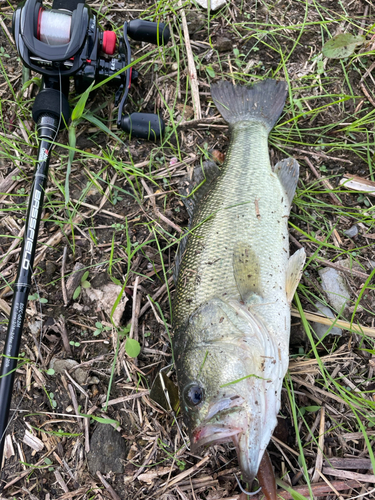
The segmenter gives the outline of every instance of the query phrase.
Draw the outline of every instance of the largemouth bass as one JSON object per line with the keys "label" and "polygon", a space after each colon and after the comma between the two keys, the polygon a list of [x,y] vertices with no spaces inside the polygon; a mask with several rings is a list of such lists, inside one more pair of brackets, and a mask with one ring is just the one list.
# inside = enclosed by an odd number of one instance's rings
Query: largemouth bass
{"label": "largemouth bass", "polygon": [[182,412],[188,427],[193,448],[230,441],[235,444],[244,481],[252,482],[276,424],[283,378],[288,366],[290,323],[290,304],[299,281],[305,260],[304,250],[298,251],[290,259],[287,222],[299,175],[299,164],[293,159],[284,160],[271,168],[268,150],[268,136],[283,110],[287,92],[286,83],[267,79],[249,88],[222,82],[211,86],[212,101],[229,124],[231,139],[225,162],[219,174],[210,182],[210,174],[192,199],[195,204],[191,222],[191,230],[181,257],[173,312],[174,352]]}

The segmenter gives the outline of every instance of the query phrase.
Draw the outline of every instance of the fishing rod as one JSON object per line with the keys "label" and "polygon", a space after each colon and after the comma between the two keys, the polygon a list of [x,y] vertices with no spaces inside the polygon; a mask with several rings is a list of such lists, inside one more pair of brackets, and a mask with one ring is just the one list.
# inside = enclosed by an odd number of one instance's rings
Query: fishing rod
{"label": "fishing rod", "polygon": [[[13,16],[12,28],[17,50],[25,66],[42,75],[42,89],[35,98],[32,115],[37,127],[37,135],[39,144],[23,239],[17,276],[13,287],[14,291],[0,373],[0,471],[2,464],[4,447],[12,394],[28,297],[31,286],[34,260],[46,186],[51,153],[59,131],[70,121],[70,111],[68,99],[69,87],[69,78],[73,76],[76,93],[83,93],[94,81],[98,83],[111,78],[107,83],[116,89],[115,104],[119,105],[117,121],[117,126],[133,137],[157,141],[162,137],[165,126],[163,121],[157,114],[147,113],[124,114],[124,109],[130,86],[138,78],[138,73],[132,69],[129,37],[136,41],[143,41],[159,45],[168,43],[170,33],[165,24],[140,20],[133,20],[124,24],[123,35],[118,41],[114,31],[104,31],[98,26],[96,16],[87,4],[80,0],[54,0],[52,9],[46,9],[40,0],[26,0],[18,6]],[[118,57],[112,57],[118,46]]]}

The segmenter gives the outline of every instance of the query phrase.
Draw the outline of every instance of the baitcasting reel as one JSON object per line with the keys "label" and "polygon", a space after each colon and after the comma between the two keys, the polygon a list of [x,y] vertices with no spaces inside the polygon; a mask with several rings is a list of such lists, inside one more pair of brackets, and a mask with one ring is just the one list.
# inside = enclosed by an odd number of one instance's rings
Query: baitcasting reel
{"label": "baitcasting reel", "polygon": [[96,17],[88,5],[81,0],[54,0],[51,10],[43,8],[42,0],[26,0],[18,6],[13,17],[13,33],[18,51],[25,66],[43,75],[43,90],[36,96],[33,108],[33,118],[36,123],[42,114],[49,113],[60,118],[61,113],[66,124],[71,116],[67,99],[69,90],[69,77],[74,76],[75,90],[79,94],[85,91],[93,81],[99,83],[110,77],[114,77],[107,83],[118,89],[115,98],[115,106],[119,105],[117,126],[132,136],[156,140],[162,136],[164,129],[164,123],[158,115],[145,113],[122,114],[131,82],[136,80],[138,74],[130,67],[118,74],[117,73],[131,63],[131,51],[128,36],[137,41],[142,41],[160,45],[168,42],[170,35],[169,29],[162,23],[134,20],[124,24],[123,35],[118,41],[118,57],[112,57],[116,51],[117,37],[113,31],[102,31],[98,26]]}

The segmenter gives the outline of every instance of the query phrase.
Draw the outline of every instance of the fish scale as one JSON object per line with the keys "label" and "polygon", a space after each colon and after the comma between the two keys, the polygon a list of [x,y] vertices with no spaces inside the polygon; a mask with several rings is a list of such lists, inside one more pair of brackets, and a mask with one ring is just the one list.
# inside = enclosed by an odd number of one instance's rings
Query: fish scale
{"label": "fish scale", "polygon": [[287,217],[289,210],[287,198],[278,178],[272,171],[269,159],[267,140],[268,134],[262,124],[245,122],[236,124],[233,128],[231,145],[227,154],[222,170],[203,203],[198,208],[192,222],[192,233],[189,238],[180,269],[174,311],[174,321],[177,328],[182,325],[199,305],[215,296],[224,296],[239,299],[239,294],[233,271],[233,248],[238,241],[246,241],[256,250],[259,257],[261,280],[264,296],[270,302],[274,302],[285,288],[285,270],[289,255],[287,233]]}

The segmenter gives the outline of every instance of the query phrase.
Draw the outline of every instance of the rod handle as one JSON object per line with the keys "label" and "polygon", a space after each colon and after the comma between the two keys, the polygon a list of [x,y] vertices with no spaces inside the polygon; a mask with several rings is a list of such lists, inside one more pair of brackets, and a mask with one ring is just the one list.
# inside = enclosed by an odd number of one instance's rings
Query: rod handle
{"label": "rod handle", "polygon": [[165,127],[164,121],[156,114],[148,113],[132,113],[131,115],[122,115],[120,125],[121,129],[130,134],[130,137],[141,138],[147,139],[151,141],[156,141],[160,139],[164,133]]}
{"label": "rod handle", "polygon": [[159,23],[155,22],[145,21],[137,19],[129,22],[127,26],[127,33],[133,40],[137,41],[141,41],[148,42],[154,44],[164,45],[167,44],[170,38],[170,33],[169,29],[166,24],[161,22]]}

